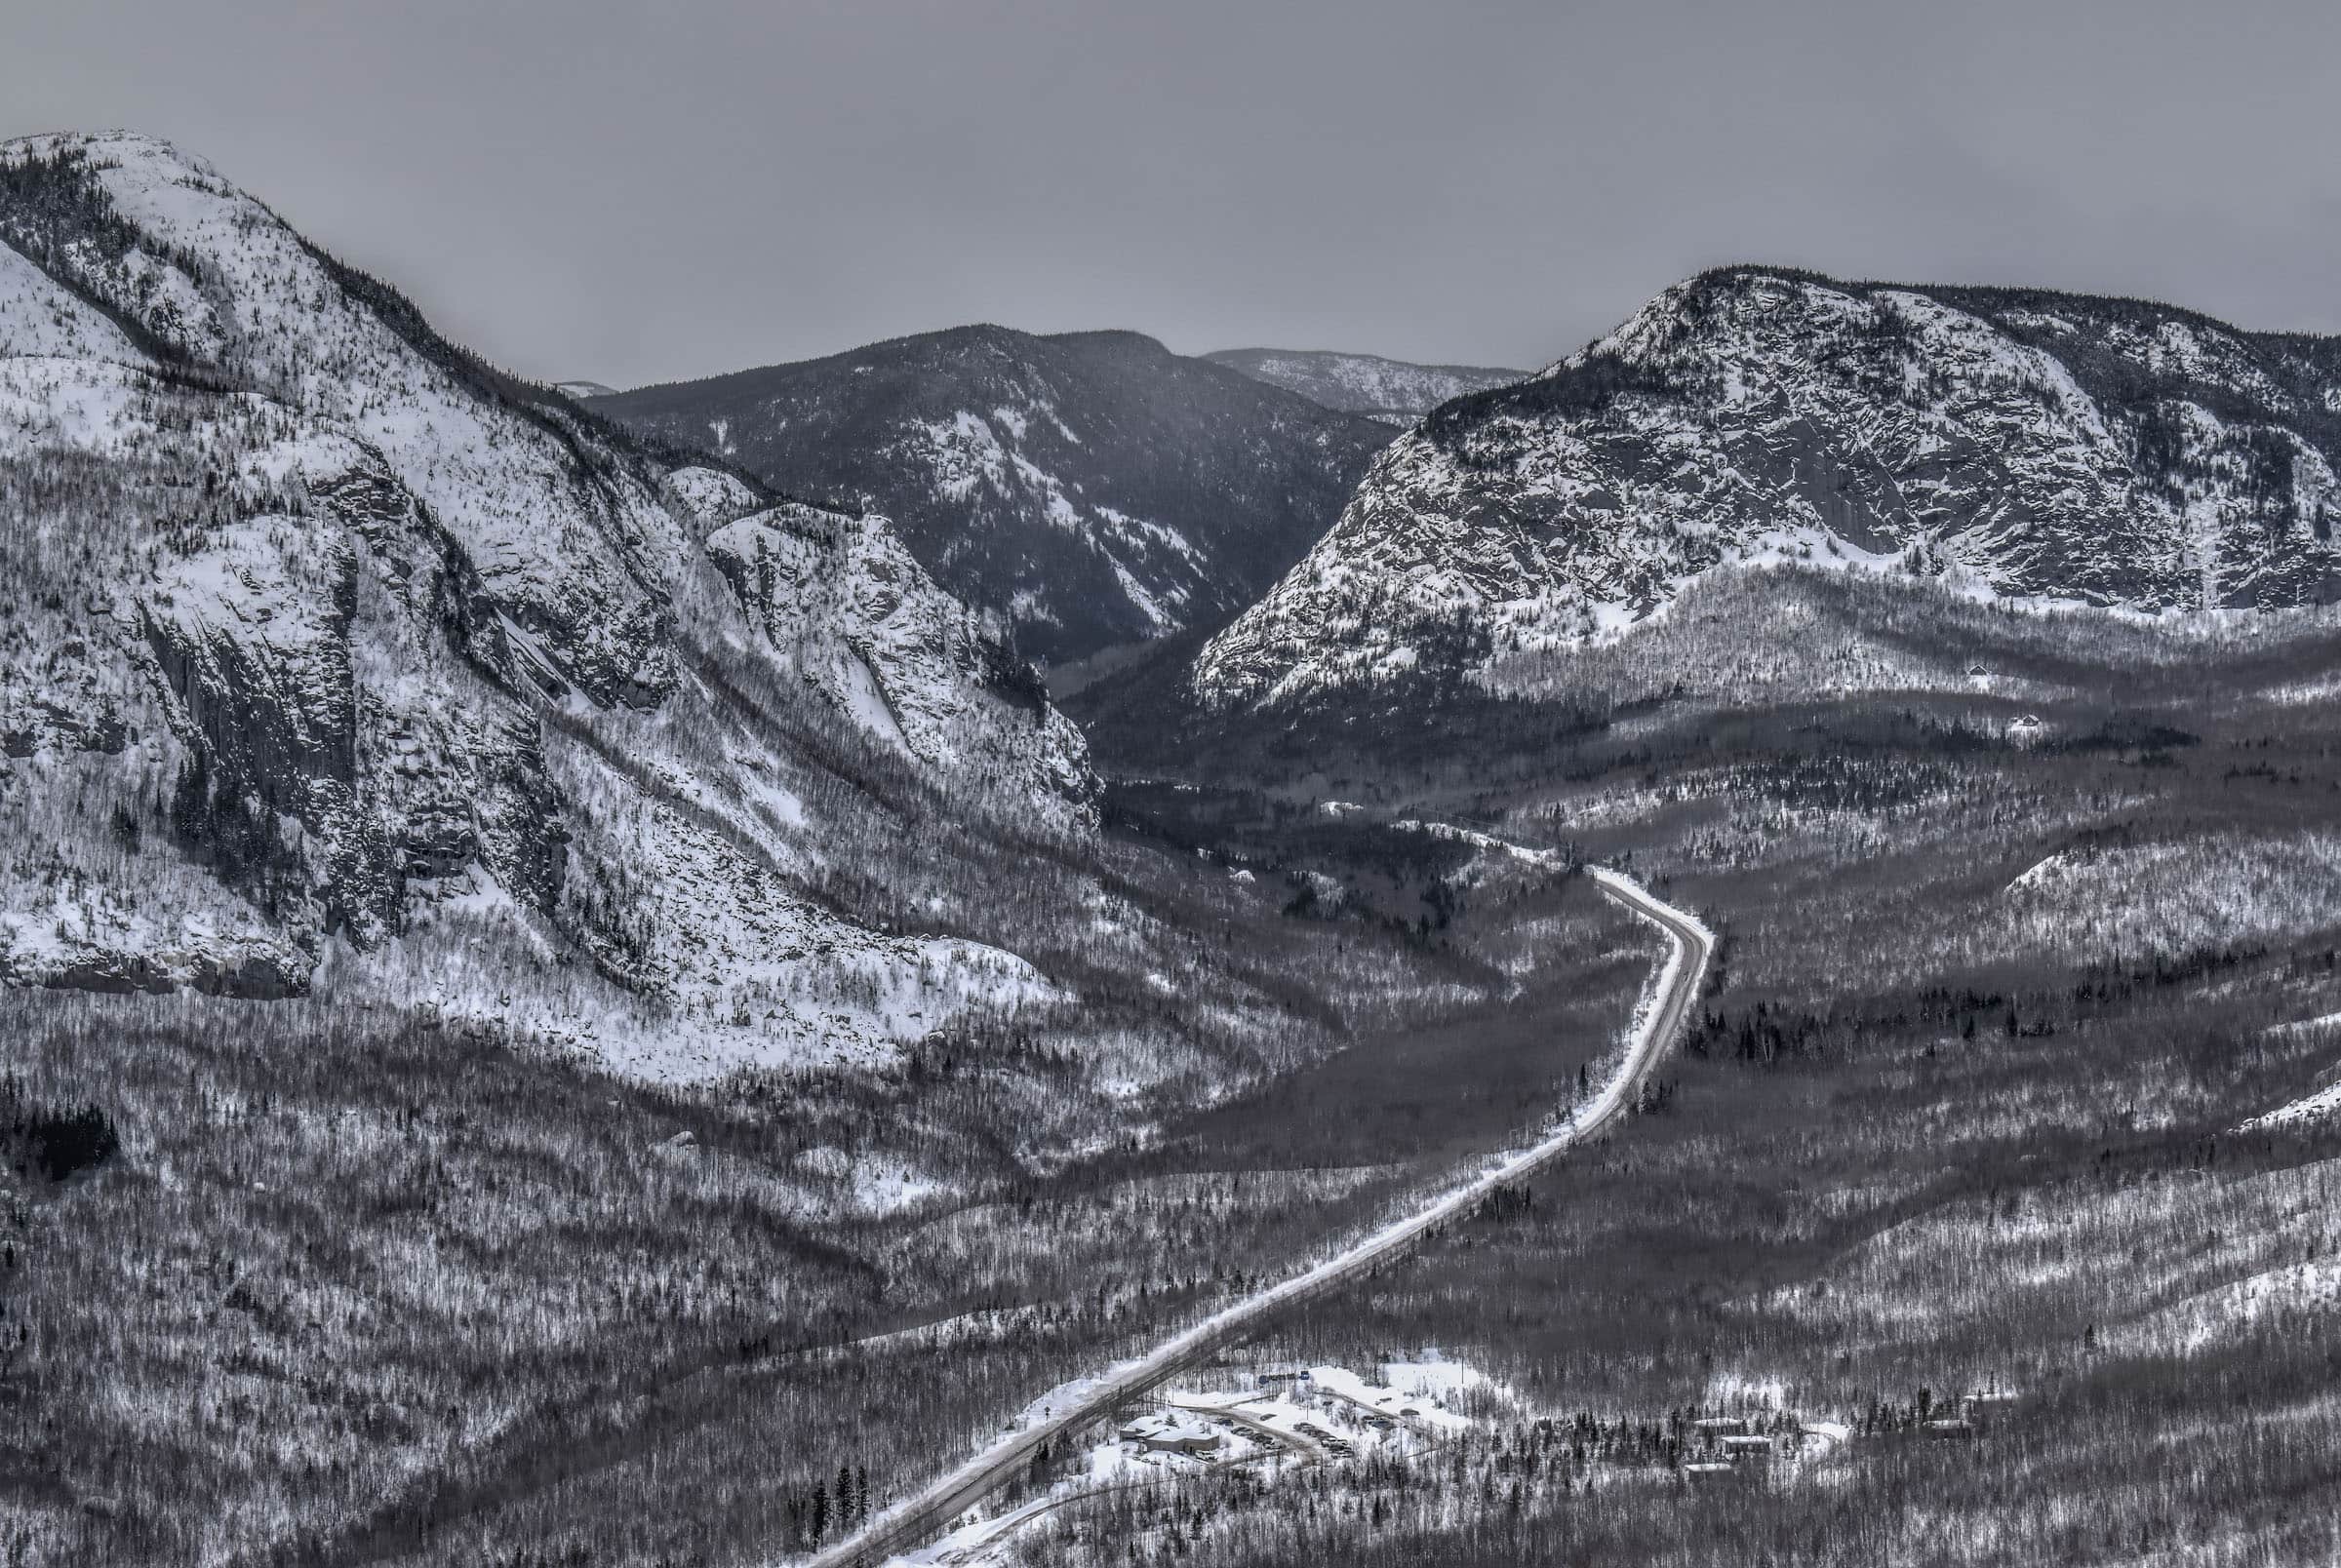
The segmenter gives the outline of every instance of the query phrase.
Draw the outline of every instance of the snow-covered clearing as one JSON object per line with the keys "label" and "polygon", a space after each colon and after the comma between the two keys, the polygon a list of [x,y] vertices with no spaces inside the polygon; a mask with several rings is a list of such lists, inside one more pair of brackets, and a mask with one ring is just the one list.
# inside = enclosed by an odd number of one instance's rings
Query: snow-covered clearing
{"label": "snow-covered clearing", "polygon": [[1525,846],[1480,832],[1446,823],[1406,819],[1392,823],[1392,827],[1400,831],[1420,832],[1432,837],[1467,843],[1484,851],[1501,853],[1530,865],[1554,870],[1567,864],[1566,857],[1555,851]]}
{"label": "snow-covered clearing", "polygon": [[2341,1111],[2341,1081],[2336,1081],[2283,1106],[2248,1119],[2241,1124],[2239,1131],[2302,1124],[2326,1118]]}
{"label": "snow-covered clearing", "polygon": [[986,1568],[1012,1562],[1012,1544],[1018,1531],[1056,1509],[1120,1490],[1161,1485],[1236,1469],[1249,1470],[1271,1485],[1319,1466],[1381,1456],[1402,1459],[1421,1455],[1485,1423],[1456,1412],[1449,1404],[1466,1390],[1494,1390],[1516,1402],[1517,1397],[1474,1368],[1429,1349],[1418,1360],[1382,1361],[1369,1376],[1340,1365],[1230,1372],[1206,1387],[1175,1386],[1164,1389],[1144,1413],[1123,1419],[1089,1447],[1072,1472],[1042,1494],[996,1512],[979,1510],[932,1545],[890,1559],[896,1568],[927,1568],[942,1564]]}

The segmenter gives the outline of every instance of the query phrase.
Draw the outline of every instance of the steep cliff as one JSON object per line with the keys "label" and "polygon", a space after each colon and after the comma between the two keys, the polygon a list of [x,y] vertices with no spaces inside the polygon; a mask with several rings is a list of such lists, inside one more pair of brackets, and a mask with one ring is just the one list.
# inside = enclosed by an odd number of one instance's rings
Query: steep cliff
{"label": "steep cliff", "polygon": [[[739,477],[687,464],[449,345],[394,292],[323,255],[208,166],[157,140],[124,136],[38,137],[0,146],[0,724],[8,768],[0,783],[0,973],[19,983],[274,995],[304,989],[333,955],[346,983],[507,1025],[521,1019],[640,1072],[701,1075],[743,1064],[879,1050],[963,1010],[1048,994],[1030,963],[963,931],[988,925],[978,898],[939,896],[933,883],[1000,835],[1082,840],[1093,788],[1081,740],[985,621],[936,587],[878,520],[775,504]],[[830,869],[856,846],[899,843],[907,831],[932,850],[917,872],[873,852],[842,888]]]}
{"label": "steep cliff", "polygon": [[2010,291],[1844,284],[1802,274],[1734,267],[1672,287],[1610,335],[1529,380],[1447,403],[1383,453],[1335,527],[1280,584],[1210,645],[1195,668],[1198,691],[1214,703],[1271,700],[1381,680],[1429,660],[1488,664],[1598,640],[1663,612],[1686,582],[1721,568],[1788,561],[1930,577],[1979,597],[2163,611],[2196,608],[2275,608],[2330,602],[2341,592],[2341,556],[2331,536],[2341,452],[2341,380],[2330,341],[2240,332],[2184,310],[2134,301]]}

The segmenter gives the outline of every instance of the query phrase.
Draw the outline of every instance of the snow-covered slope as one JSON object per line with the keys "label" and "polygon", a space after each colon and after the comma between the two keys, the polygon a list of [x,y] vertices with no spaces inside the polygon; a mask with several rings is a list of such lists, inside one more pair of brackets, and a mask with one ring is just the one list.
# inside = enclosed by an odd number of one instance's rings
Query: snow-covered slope
{"label": "snow-covered slope", "polygon": [[1524,380],[1530,372],[1498,368],[1450,365],[1421,365],[1364,354],[1250,348],[1212,352],[1203,357],[1264,382],[1286,388],[1330,409],[1362,414],[1392,425],[1409,426],[1437,406],[1453,398]]}
{"label": "snow-covered slope", "polygon": [[[789,671],[859,719],[870,732],[940,774],[993,767],[1019,781],[1039,780],[1065,799],[1081,799],[1090,788],[1081,734],[1050,703],[1029,666],[1011,658],[978,615],[936,586],[879,517],[850,517],[798,504],[783,504],[733,521],[707,536],[706,548]],[[963,697],[972,686],[998,699],[976,708]],[[1029,722],[1003,723],[1002,705],[1021,710]]]}
{"label": "snow-covered slope", "polygon": [[883,342],[831,358],[596,399],[595,412],[663,440],[715,451],[785,492],[883,511],[918,560],[957,596],[1007,620],[1021,650],[1056,664],[1110,647],[1220,624],[1271,585],[1329,525],[1388,431],[1125,332],[1036,335],[980,326]]}
{"label": "snow-covered slope", "polygon": [[1210,644],[1197,665],[1197,689],[1211,702],[1274,699],[1372,680],[1436,660],[1477,665],[1594,639],[1660,611],[1687,580],[1726,564],[1791,560],[1937,577],[1975,594],[2158,611],[2192,607],[2276,608],[2332,601],[2341,590],[2333,523],[2341,508],[2341,351],[2332,340],[2247,333],[2174,308],[2133,301],[2010,291],[1841,284],[1807,275],[1735,267],[1672,287],[1608,337],[1528,381],[1448,403],[1383,453],[1334,529],[1261,601]]}
{"label": "snow-covered slope", "polygon": [[[1092,784],[1079,734],[1040,697],[1037,678],[914,564],[880,520],[774,503],[732,475],[683,467],[439,339],[400,295],[324,255],[207,165],[154,139],[50,136],[0,146],[0,978],[110,989],[298,992],[337,951],[349,982],[511,1022],[567,1017],[566,1034],[633,1070],[700,1074],[922,1035],[965,1005],[1044,995],[1049,983],[1013,955],[953,935],[887,936],[869,927],[914,907],[931,932],[954,843],[1086,832]],[[923,870],[890,884],[888,849],[912,833],[928,850]],[[841,904],[831,867],[853,856],[855,906]]]}

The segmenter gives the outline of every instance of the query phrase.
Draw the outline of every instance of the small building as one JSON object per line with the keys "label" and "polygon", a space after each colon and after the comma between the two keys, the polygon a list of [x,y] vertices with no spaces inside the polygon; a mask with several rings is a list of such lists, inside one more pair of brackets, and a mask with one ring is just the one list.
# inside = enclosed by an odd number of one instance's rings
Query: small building
{"label": "small building", "polygon": [[1773,1443],[1769,1437],[1743,1433],[1726,1435],[1721,1438],[1720,1447],[1732,1462],[1750,1458],[1768,1458],[1773,1450]]}
{"label": "small building", "polygon": [[1697,1419],[1690,1424],[1698,1431],[1716,1436],[1745,1432],[1747,1423],[1743,1417],[1719,1416]]}
{"label": "small building", "polygon": [[1693,1483],[1716,1481],[1733,1474],[1735,1467],[1726,1462],[1703,1461],[1687,1463],[1682,1466],[1682,1472],[1686,1479]]}
{"label": "small building", "polygon": [[1257,1382],[1262,1385],[1281,1383],[1293,1383],[1313,1381],[1308,1367],[1296,1363],[1280,1362],[1268,1364],[1257,1373]]}
{"label": "small building", "polygon": [[1127,1423],[1119,1431],[1121,1441],[1136,1444],[1148,1452],[1178,1454],[1198,1458],[1209,1458],[1219,1450],[1221,1435],[1208,1426],[1174,1413],[1164,1412],[1146,1415]]}
{"label": "small building", "polygon": [[1930,1420],[1924,1424],[1923,1430],[1928,1438],[1945,1440],[1968,1440],[1975,1436],[1976,1429],[1973,1423],[1964,1417]]}

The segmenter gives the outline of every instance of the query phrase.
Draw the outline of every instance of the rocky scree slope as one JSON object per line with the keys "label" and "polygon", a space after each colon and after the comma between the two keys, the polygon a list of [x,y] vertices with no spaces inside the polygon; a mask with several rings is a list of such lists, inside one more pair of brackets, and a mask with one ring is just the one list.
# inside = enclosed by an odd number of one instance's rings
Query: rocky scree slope
{"label": "rocky scree slope", "polygon": [[202,161],[147,137],[53,136],[0,144],[0,973],[16,984],[278,996],[308,988],[324,960],[362,991],[536,1027],[631,1070],[671,1076],[877,1050],[959,1012],[1048,992],[1028,962],[962,933],[984,924],[976,869],[994,843],[1083,839],[1094,787],[1081,738],[981,619],[937,587],[878,520],[772,501],[737,476],[685,463],[445,343],[398,294],[324,255]]}
{"label": "rocky scree slope", "polygon": [[1409,426],[1436,406],[1457,397],[1524,380],[1531,372],[1500,368],[1416,364],[1363,354],[1248,348],[1213,352],[1203,357],[1269,384],[1284,387],[1328,408],[1364,415],[1391,425]]}
{"label": "rocky scree slope", "polygon": [[982,325],[882,342],[834,357],[596,398],[595,412],[661,439],[712,451],[782,491],[883,512],[927,569],[961,599],[1004,617],[1020,650],[1053,665],[1191,629],[1214,629],[1263,592],[1329,528],[1389,430],[1124,332],[1039,335]]}
{"label": "rocky scree slope", "polygon": [[1689,580],[1726,565],[1797,562],[1908,573],[1982,598],[2052,601],[2143,611],[2308,606],[2341,597],[2341,557],[2331,535],[2341,505],[2341,340],[2242,332],[2192,312],[2140,301],[2007,290],[1847,284],[1797,273],[1738,266],[1673,286],[1614,333],[1528,381],[1447,403],[1383,453],[1335,527],[1281,583],[1207,647],[1194,666],[1195,692],[1210,705],[1264,703],[1387,680],[1435,660],[1483,672],[1518,655],[1584,646],[1660,613]]}

